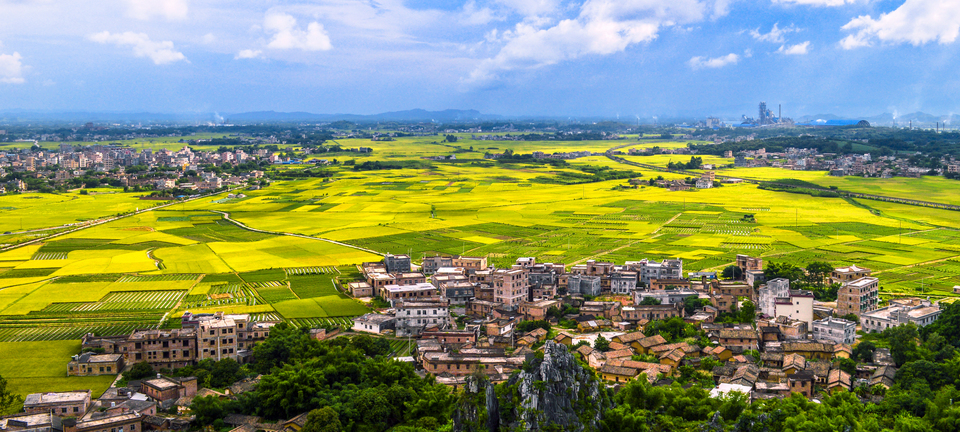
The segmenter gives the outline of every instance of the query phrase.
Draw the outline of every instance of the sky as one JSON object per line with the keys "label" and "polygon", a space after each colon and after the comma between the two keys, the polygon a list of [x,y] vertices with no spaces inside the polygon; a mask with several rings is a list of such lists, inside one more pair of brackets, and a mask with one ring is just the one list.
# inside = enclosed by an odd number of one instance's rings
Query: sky
{"label": "sky", "polygon": [[960,40],[960,0],[319,0],[315,1],[137,0],[0,0],[0,110],[189,113],[266,111],[369,114],[410,109],[475,109],[484,113],[517,116],[722,116],[755,115],[758,101],[783,105],[784,117],[831,113],[850,116],[921,112],[940,114],[960,113]]}

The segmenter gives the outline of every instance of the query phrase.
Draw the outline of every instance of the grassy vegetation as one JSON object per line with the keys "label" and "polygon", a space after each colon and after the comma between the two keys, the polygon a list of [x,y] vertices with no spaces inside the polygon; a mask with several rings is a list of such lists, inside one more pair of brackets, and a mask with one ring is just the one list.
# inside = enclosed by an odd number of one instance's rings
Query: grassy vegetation
{"label": "grassy vegetation", "polygon": [[[19,342],[0,342],[0,373],[8,382],[8,388],[11,392],[24,396],[31,393],[85,389],[91,389],[94,397],[99,397],[109,386],[116,376],[80,377],[66,377],[67,364],[71,356],[80,352],[80,343],[77,339],[67,341]],[[17,406],[3,414],[10,414],[19,411],[21,407]]]}

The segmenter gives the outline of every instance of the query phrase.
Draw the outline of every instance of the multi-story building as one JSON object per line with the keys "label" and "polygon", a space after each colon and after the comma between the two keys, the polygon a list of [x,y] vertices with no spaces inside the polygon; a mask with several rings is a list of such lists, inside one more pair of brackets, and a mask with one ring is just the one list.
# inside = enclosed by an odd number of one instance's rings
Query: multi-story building
{"label": "multi-story building", "polygon": [[439,288],[441,293],[441,297],[448,299],[452,305],[463,305],[475,298],[475,292],[476,284],[465,281],[458,281],[456,282],[452,282],[442,283]]}
{"label": "multi-story building", "polygon": [[431,257],[424,257],[421,267],[421,271],[425,274],[434,274],[438,269],[446,267],[453,267],[453,258],[448,256],[435,256]]}
{"label": "multi-story building", "polygon": [[618,271],[610,274],[610,288],[612,293],[616,295],[630,295],[637,289],[638,276],[636,272],[630,271]]}
{"label": "multi-story building", "polygon": [[405,273],[411,271],[411,258],[407,255],[397,255],[387,254],[384,258],[383,262],[388,273]]}
{"label": "multi-story building", "polygon": [[736,257],[736,266],[740,268],[741,272],[741,276],[746,274],[747,271],[763,271],[763,262],[762,258],[746,256],[748,255],[738,254]]}
{"label": "multi-story building", "polygon": [[195,396],[198,390],[196,377],[167,377],[157,374],[157,378],[148,379],[141,382],[141,392],[159,402],[161,409],[167,409],[180,398],[185,397],[191,398]]}
{"label": "multi-story building", "polygon": [[837,309],[838,315],[843,316],[851,313],[860,316],[864,313],[872,311],[877,309],[878,303],[879,280],[874,277],[863,277],[846,283],[838,290],[837,305]]}
{"label": "multi-story building", "polygon": [[31,414],[40,414],[49,413],[64,417],[69,416],[82,417],[87,411],[91,404],[91,390],[75,390],[77,391],[61,392],[39,393],[30,394],[25,397],[23,405],[24,412]]}
{"label": "multi-story building", "polygon": [[863,313],[860,317],[863,330],[868,333],[881,332],[885,329],[902,325],[911,322],[921,327],[928,325],[937,320],[942,312],[939,305],[928,300],[916,299],[895,299],[886,307]]}
{"label": "multi-story building", "polygon": [[637,262],[628,262],[624,264],[630,268],[638,271],[641,283],[648,284],[651,279],[682,279],[682,259],[666,259],[660,262],[644,259]]}
{"label": "multi-story building", "polygon": [[438,296],[438,292],[435,286],[426,282],[412,285],[388,285],[383,288],[383,299],[394,305],[398,302],[404,300],[433,298]]}
{"label": "multi-story building", "polygon": [[518,307],[521,302],[527,300],[528,294],[528,279],[526,270],[520,269],[511,269],[509,270],[496,270],[493,275],[494,301],[503,305],[509,308]]}
{"label": "multi-story building", "polygon": [[452,259],[452,267],[461,267],[467,270],[467,272],[471,274],[477,271],[483,270],[487,268],[487,257],[482,257],[457,256]]}
{"label": "multi-story building", "polygon": [[446,328],[450,325],[451,319],[449,313],[449,302],[441,299],[425,300],[410,300],[400,301],[396,306],[396,335],[399,337],[414,336],[418,336],[427,328],[434,327],[441,330]]}
{"label": "multi-story building", "polygon": [[854,322],[832,317],[828,317],[821,320],[813,321],[813,338],[816,340],[828,340],[837,343],[852,345],[856,339],[856,323]]}
{"label": "multi-story building", "polygon": [[621,309],[621,316],[624,321],[635,323],[641,321],[666,320],[673,317],[682,316],[682,309],[674,305],[646,305],[626,306]]}
{"label": "multi-story building", "polygon": [[775,317],[785,316],[791,319],[806,322],[808,326],[812,325],[813,319],[813,305],[814,297],[812,291],[798,290],[790,290],[788,297],[780,297],[775,300]]}
{"label": "multi-story building", "polygon": [[853,281],[861,278],[870,276],[872,272],[871,269],[860,267],[856,265],[852,265],[850,266],[837,268],[830,274],[831,283],[843,283]]}
{"label": "multi-story building", "polygon": [[238,325],[247,320],[238,316],[223,316],[222,313],[218,319],[206,320],[200,321],[197,332],[198,342],[197,346],[198,352],[197,360],[213,359],[217,361],[227,358],[237,359],[239,348],[239,338]]}
{"label": "multi-story building", "polygon": [[379,334],[384,330],[391,330],[395,329],[396,319],[394,316],[382,314],[369,313],[354,319],[354,323],[352,327],[353,331],[369,332],[367,333]]}
{"label": "multi-story building", "polygon": [[[196,329],[188,328],[177,329],[137,330],[125,337],[120,337],[114,344],[106,343],[103,347],[107,353],[118,353],[123,354],[125,364],[132,364],[142,362],[147,362],[155,369],[170,369],[181,368],[195,363],[197,359],[197,334]],[[86,336],[83,347],[87,347]],[[95,340],[91,336],[91,342]]]}
{"label": "multi-story building", "polygon": [[789,280],[784,278],[777,278],[769,281],[758,289],[758,308],[761,313],[768,317],[776,317],[776,299],[779,298],[789,297],[790,287]]}
{"label": "multi-story building", "polygon": [[591,276],[574,274],[567,277],[567,290],[570,295],[581,295],[598,296],[602,293],[601,276]]}

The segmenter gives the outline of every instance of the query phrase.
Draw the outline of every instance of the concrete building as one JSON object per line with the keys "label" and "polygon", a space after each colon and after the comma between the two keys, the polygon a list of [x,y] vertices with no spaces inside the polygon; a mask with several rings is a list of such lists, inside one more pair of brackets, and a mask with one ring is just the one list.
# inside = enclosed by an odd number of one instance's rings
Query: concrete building
{"label": "concrete building", "polygon": [[409,300],[398,303],[396,313],[396,334],[398,337],[415,336],[419,336],[425,329],[434,327],[440,330],[446,329],[450,325],[451,321],[449,310],[449,302],[445,300],[436,299],[434,300]]}
{"label": "concrete building", "polygon": [[788,279],[782,278],[778,278],[769,281],[758,289],[758,303],[757,305],[759,312],[768,317],[776,317],[776,299],[779,298],[789,297],[790,289],[790,284]]}
{"label": "concrete building", "polygon": [[856,323],[839,318],[827,317],[827,318],[813,322],[813,338],[816,340],[827,340],[848,345],[852,345],[856,339]]}
{"label": "concrete building", "polygon": [[567,278],[567,289],[569,294],[574,295],[581,295],[598,296],[602,293],[601,276],[573,275],[569,275]]}
{"label": "concrete building", "polygon": [[682,279],[682,266],[683,264],[681,259],[666,259],[660,262],[645,259],[635,262],[628,262],[624,264],[631,269],[636,269],[639,273],[641,283],[646,284],[652,279]]}
{"label": "concrete building", "polygon": [[798,320],[807,323],[808,326],[812,325],[813,319],[813,305],[814,297],[812,291],[796,290],[790,290],[788,297],[782,297],[775,300],[775,317],[785,316],[792,320]]}
{"label": "concrete building", "polygon": [[863,277],[846,283],[838,290],[837,307],[837,311],[838,315],[843,316],[851,313],[860,316],[864,313],[872,311],[877,309],[878,302],[879,280],[874,277]]}
{"label": "concrete building", "polygon": [[388,273],[403,273],[411,271],[411,258],[407,255],[397,255],[387,254],[384,258],[383,262]]}
{"label": "concrete building", "polygon": [[527,300],[528,294],[528,278],[525,270],[519,269],[512,269],[508,270],[496,270],[493,275],[494,301],[499,303],[509,308],[513,308],[518,307],[521,302]]}
{"label": "concrete building", "polygon": [[452,260],[452,267],[463,267],[468,273],[473,274],[474,272],[486,269],[488,266],[486,257],[455,256]]}
{"label": "concrete building", "polygon": [[179,399],[184,397],[191,398],[197,395],[197,377],[167,377],[157,374],[156,378],[145,380],[141,382],[141,392],[157,401],[162,409],[168,409]]}
{"label": "concrete building", "polygon": [[837,268],[830,274],[831,283],[841,283],[850,282],[861,278],[871,276],[872,270],[867,268],[863,268],[855,265],[850,266]]}
{"label": "concrete building", "polygon": [[636,272],[628,271],[618,271],[610,275],[610,284],[611,292],[616,295],[631,295],[637,289],[638,276]]}
{"label": "concrete building", "polygon": [[453,257],[443,256],[435,256],[431,257],[425,257],[422,262],[421,271],[425,274],[432,274],[436,272],[439,268],[448,267],[453,267]]}
{"label": "concrete building", "polygon": [[438,292],[435,286],[429,283],[424,282],[416,284],[403,286],[394,284],[383,286],[383,299],[389,302],[393,305],[400,301],[407,300],[432,298],[438,296]]}
{"label": "concrete building", "polygon": [[27,395],[24,399],[23,408],[25,413],[32,414],[44,414],[48,413],[57,415],[63,417],[69,416],[82,417],[87,411],[91,404],[91,390],[77,390],[66,392],[36,393]]}
{"label": "concrete building", "polygon": [[763,271],[763,262],[762,258],[747,256],[749,255],[738,254],[736,257],[736,266],[739,267],[743,275],[746,275],[747,271]]}
{"label": "concrete building", "polygon": [[639,304],[644,300],[648,298],[655,298],[663,305],[682,305],[685,299],[689,297],[698,297],[699,293],[693,290],[687,289],[674,289],[672,290],[660,290],[638,291],[634,293],[634,303]]}
{"label": "concrete building", "polygon": [[360,332],[364,332],[376,334],[380,334],[385,330],[390,330],[395,329],[396,319],[394,316],[381,314],[369,313],[362,316],[355,318],[352,330]]}
{"label": "concrete building", "polygon": [[881,332],[887,328],[899,326],[911,322],[921,327],[928,325],[937,320],[942,312],[939,305],[928,300],[914,299],[897,299],[892,301],[889,306],[861,314],[861,324],[864,331],[869,333],[874,332]]}

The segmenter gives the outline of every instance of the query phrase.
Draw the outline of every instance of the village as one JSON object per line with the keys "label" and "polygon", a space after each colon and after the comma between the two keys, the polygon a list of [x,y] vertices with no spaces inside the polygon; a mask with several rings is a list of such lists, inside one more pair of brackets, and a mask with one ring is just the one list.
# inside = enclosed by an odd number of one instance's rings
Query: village
{"label": "village", "polygon": [[[621,265],[591,260],[572,266],[539,262],[533,257],[521,257],[509,268],[492,267],[483,256],[425,256],[418,267],[407,255],[387,255],[382,261],[362,263],[363,281],[345,282],[342,288],[354,297],[379,304],[378,312],[356,317],[350,330],[317,328],[308,331],[311,339],[322,340],[358,334],[409,340],[412,356],[394,358],[454,389],[462,387],[470,376],[480,374],[499,383],[524,366],[548,341],[565,346],[609,386],[620,386],[634,380],[646,380],[654,385],[707,380],[715,396],[733,391],[748,395],[751,400],[786,397],[796,392],[812,400],[833,391],[862,389],[866,397],[882,398],[883,389],[893,385],[897,370],[888,349],[854,350],[860,336],[911,323],[923,328],[939,318],[940,305],[921,298],[897,298],[880,307],[878,279],[868,269],[853,265],[832,270],[827,282],[840,284],[836,302],[817,302],[810,291],[792,289],[787,278],[765,279],[763,259],[738,254],[733,279],[724,279],[715,272],[684,272],[682,259],[628,261]],[[142,379],[121,381],[94,401],[89,390],[30,394],[24,400],[24,413],[0,418],[0,431],[110,432],[152,430],[185,430],[191,427],[190,405],[196,396],[231,398],[255,388],[259,378],[246,378],[219,391],[207,388],[196,377],[167,376],[158,372],[176,370],[205,361],[231,359],[242,365],[252,362],[252,346],[268,338],[276,322],[254,322],[248,314],[185,314],[180,319],[179,328],[137,330],[128,335],[105,337],[89,334],[82,339],[83,352],[64,365],[69,376],[124,375],[137,365],[159,373]],[[305,421],[304,415],[264,427],[245,416],[226,417],[237,430],[299,431]]]}

